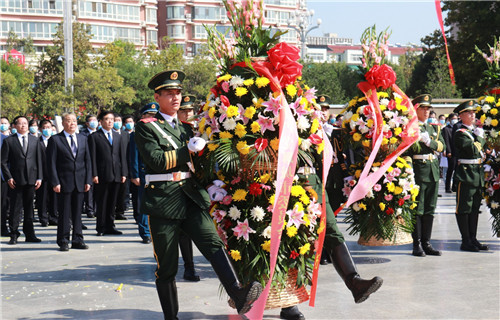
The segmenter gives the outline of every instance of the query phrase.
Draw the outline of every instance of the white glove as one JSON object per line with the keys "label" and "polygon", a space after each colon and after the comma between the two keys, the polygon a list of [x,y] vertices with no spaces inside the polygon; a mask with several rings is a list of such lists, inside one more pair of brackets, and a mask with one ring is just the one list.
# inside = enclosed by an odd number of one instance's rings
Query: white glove
{"label": "white glove", "polygon": [[220,188],[221,187],[222,187],[226,184],[223,181],[219,180],[215,180],[211,183],[214,185]]}
{"label": "white glove", "polygon": [[223,200],[223,198],[227,195],[227,191],[223,188],[214,184],[207,189],[211,201],[215,201],[219,202]]}
{"label": "white glove", "polygon": [[490,172],[491,170],[491,166],[486,164],[484,166],[484,171],[486,172]]}
{"label": "white glove", "polygon": [[329,137],[331,137],[331,134],[334,128],[333,126],[327,123],[327,124],[324,125],[323,128],[325,132],[328,136]]}
{"label": "white glove", "polygon": [[188,147],[189,151],[194,152],[198,152],[202,150],[203,150],[206,145],[206,141],[203,138],[199,137],[191,137],[188,143]]}
{"label": "white glove", "polygon": [[473,132],[474,132],[475,135],[480,137],[483,138],[484,138],[484,129],[479,127],[476,127]]}
{"label": "white glove", "polygon": [[429,146],[431,141],[430,137],[428,133],[429,132],[420,132],[420,141],[426,145],[427,146]]}

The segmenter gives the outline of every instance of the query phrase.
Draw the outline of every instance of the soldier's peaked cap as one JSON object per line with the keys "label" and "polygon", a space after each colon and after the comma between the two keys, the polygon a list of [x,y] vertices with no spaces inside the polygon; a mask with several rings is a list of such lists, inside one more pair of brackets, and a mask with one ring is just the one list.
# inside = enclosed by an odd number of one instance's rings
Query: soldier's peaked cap
{"label": "soldier's peaked cap", "polygon": [[180,109],[192,109],[195,107],[193,106],[196,101],[196,97],[192,95],[187,95],[182,97],[182,100],[180,105]]}
{"label": "soldier's peaked cap", "polygon": [[324,107],[330,107],[331,101],[330,97],[326,95],[318,95],[316,102],[319,106]]}
{"label": "soldier's peaked cap", "polygon": [[459,114],[465,111],[473,110],[477,110],[476,109],[478,105],[474,100],[468,100],[458,105],[453,111],[455,113]]}
{"label": "soldier's peaked cap", "polygon": [[159,108],[159,104],[155,102],[152,102],[147,104],[140,110],[141,115],[142,114],[149,113],[149,112],[154,113],[158,112]]}
{"label": "soldier's peaked cap", "polygon": [[424,94],[419,96],[418,96],[412,100],[412,103],[415,107],[418,103],[418,107],[422,106],[426,106],[430,107],[431,106],[432,96],[428,94]]}
{"label": "soldier's peaked cap", "polygon": [[159,73],[152,77],[148,84],[149,88],[155,91],[162,89],[182,89],[182,83],[186,75],[182,71],[176,70],[168,70]]}

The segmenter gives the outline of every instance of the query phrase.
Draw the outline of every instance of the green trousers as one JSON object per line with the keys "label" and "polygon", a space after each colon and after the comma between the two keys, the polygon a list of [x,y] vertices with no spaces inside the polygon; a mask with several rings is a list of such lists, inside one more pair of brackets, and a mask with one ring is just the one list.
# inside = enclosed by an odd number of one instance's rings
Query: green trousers
{"label": "green trousers", "polygon": [[456,197],[457,208],[456,209],[456,214],[461,215],[465,215],[473,213],[480,213],[480,209],[482,198],[482,187],[478,186],[473,186],[462,181],[458,183]]}
{"label": "green trousers", "polygon": [[[332,248],[344,243],[345,240],[336,223],[336,218],[332,209],[329,202],[328,194],[325,193],[326,218],[326,227],[324,245],[327,249]],[[322,202],[322,187],[320,178],[316,174],[306,176],[298,175],[302,178],[306,178],[311,186],[318,195],[318,202]]]}
{"label": "green trousers", "polygon": [[417,213],[415,214],[422,215],[426,214],[429,215],[434,215],[436,207],[437,202],[438,194],[439,181],[435,182],[417,182],[420,188],[417,198],[418,205],[417,206]]}
{"label": "green trousers", "polygon": [[187,197],[187,219],[167,219],[149,216],[149,224],[153,246],[155,258],[157,262],[157,269],[155,273],[157,281],[165,283],[174,280],[177,273],[179,249],[178,245],[180,230],[184,231],[191,239],[206,259],[210,261],[214,253],[225,246],[218,235],[212,219],[207,211],[200,208],[191,200]]}

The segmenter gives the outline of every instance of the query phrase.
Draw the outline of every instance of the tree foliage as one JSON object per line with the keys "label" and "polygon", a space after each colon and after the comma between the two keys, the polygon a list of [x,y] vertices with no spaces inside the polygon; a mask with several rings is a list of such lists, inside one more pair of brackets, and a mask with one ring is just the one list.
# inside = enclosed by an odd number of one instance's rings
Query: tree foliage
{"label": "tree foliage", "polygon": [[12,120],[16,115],[28,115],[30,112],[30,107],[32,95],[32,85],[34,77],[33,71],[28,68],[24,68],[24,66],[14,63],[8,63],[1,59],[1,71],[2,75],[0,80],[1,92],[1,111],[2,116],[5,116]]}
{"label": "tree foliage", "polygon": [[424,86],[425,92],[429,94],[434,98],[456,98],[460,97],[460,93],[455,85],[452,85],[449,72],[447,59],[445,54],[441,52],[431,63],[431,68],[427,74],[428,80]]}

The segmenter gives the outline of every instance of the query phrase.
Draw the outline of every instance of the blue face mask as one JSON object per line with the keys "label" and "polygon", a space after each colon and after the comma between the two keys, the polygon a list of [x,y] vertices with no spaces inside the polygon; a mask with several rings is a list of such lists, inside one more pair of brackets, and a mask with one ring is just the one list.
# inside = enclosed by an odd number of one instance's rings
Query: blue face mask
{"label": "blue face mask", "polygon": [[16,128],[12,128],[11,131],[12,134],[16,134],[17,133],[17,129]]}
{"label": "blue face mask", "polygon": [[50,137],[52,134],[52,129],[43,129],[42,132],[43,136],[48,137]]}
{"label": "blue face mask", "polygon": [[440,124],[445,125],[446,124],[445,120],[440,120]]}
{"label": "blue face mask", "polygon": [[32,134],[36,134],[38,128],[33,126],[31,127],[29,127],[29,132]]}
{"label": "blue face mask", "polygon": [[97,128],[98,130],[102,129],[102,126],[100,124]]}
{"label": "blue face mask", "polygon": [[122,126],[122,122],[114,122],[113,127],[115,130],[119,130]]}
{"label": "blue face mask", "polygon": [[4,132],[8,130],[9,126],[8,124],[1,124],[0,127],[0,131]]}
{"label": "blue face mask", "polygon": [[89,127],[92,129],[96,129],[98,125],[98,122],[96,121],[90,121],[89,123]]}
{"label": "blue face mask", "polygon": [[133,130],[134,128],[134,123],[127,123],[125,126],[126,129],[129,130]]}

